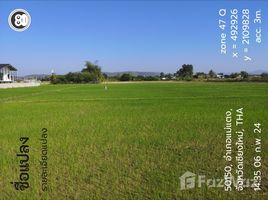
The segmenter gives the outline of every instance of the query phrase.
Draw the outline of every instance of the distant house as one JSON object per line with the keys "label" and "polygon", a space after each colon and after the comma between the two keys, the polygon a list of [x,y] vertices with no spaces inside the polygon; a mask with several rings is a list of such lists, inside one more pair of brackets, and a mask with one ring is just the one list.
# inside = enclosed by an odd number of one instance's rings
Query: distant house
{"label": "distant house", "polygon": [[15,81],[17,69],[11,65],[9,64],[0,64],[0,82],[13,82]]}
{"label": "distant house", "polygon": [[224,74],[222,73],[218,73],[217,76],[217,78],[222,79],[224,78]]}

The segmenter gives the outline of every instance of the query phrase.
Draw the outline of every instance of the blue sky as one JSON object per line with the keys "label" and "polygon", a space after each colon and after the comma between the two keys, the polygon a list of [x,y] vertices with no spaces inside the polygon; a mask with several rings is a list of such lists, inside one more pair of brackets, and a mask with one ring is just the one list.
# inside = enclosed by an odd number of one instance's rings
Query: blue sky
{"label": "blue sky", "polygon": [[[0,1],[0,63],[10,63],[19,69],[18,74],[23,75],[37,73],[50,73],[52,68],[59,74],[81,70],[86,60],[94,61],[98,60],[103,70],[108,72],[129,70],[134,71],[174,72],[183,64],[193,64],[195,71],[206,71],[213,69],[217,72],[229,72],[245,70],[252,71],[260,69],[268,70],[267,60],[264,55],[268,53],[267,36],[268,2],[264,1],[156,1],[140,1]],[[254,43],[255,25],[250,26],[251,36],[248,56],[252,57],[252,61],[246,62],[242,60],[242,53],[240,59],[233,59],[230,50],[227,55],[220,55],[220,30],[218,26],[219,17],[218,12],[219,8],[238,9],[249,8],[253,14],[257,9],[262,8],[262,42],[259,46]],[[30,13],[32,20],[31,26],[25,32],[15,32],[9,26],[7,20],[9,13],[16,8],[23,8]],[[238,49],[242,51],[242,45],[240,40]],[[227,44],[231,47],[230,39]]]}

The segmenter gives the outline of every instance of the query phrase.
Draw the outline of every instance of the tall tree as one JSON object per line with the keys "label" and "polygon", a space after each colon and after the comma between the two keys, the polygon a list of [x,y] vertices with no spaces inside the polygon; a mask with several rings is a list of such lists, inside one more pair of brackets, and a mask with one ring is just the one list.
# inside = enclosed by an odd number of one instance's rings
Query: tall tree
{"label": "tall tree", "polygon": [[131,74],[127,73],[125,73],[121,75],[119,80],[122,81],[131,81],[132,79],[132,78]]}
{"label": "tall tree", "polygon": [[215,72],[211,69],[208,74],[210,78],[216,78],[217,76]]}
{"label": "tall tree", "polygon": [[244,79],[248,78],[249,74],[245,71],[241,71],[240,73],[242,78]]}
{"label": "tall tree", "polygon": [[103,80],[103,75],[101,69],[101,67],[100,67],[96,64],[91,63],[90,61],[86,61],[85,66],[82,70],[82,72],[86,72],[93,76],[93,78],[95,82],[99,82]]}
{"label": "tall tree", "polygon": [[176,76],[182,78],[192,78],[193,76],[193,65],[189,64],[183,64],[181,68],[176,72]]}

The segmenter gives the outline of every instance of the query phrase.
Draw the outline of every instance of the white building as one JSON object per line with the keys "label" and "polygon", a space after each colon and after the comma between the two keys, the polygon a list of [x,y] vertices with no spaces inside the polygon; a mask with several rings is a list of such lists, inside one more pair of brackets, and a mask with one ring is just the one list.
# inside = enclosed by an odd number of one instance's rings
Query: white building
{"label": "white building", "polygon": [[218,75],[217,73],[217,78],[221,79],[225,78],[224,77],[223,73],[219,73]]}
{"label": "white building", "polygon": [[17,69],[16,68],[9,64],[0,64],[0,82],[14,82],[16,77],[16,73]]}

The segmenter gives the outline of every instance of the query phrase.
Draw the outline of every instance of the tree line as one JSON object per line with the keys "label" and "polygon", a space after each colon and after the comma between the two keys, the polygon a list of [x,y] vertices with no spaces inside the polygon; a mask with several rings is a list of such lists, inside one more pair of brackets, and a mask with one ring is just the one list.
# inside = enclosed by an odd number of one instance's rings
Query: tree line
{"label": "tree line", "polygon": [[58,75],[52,74],[50,78],[51,83],[55,84],[64,83],[99,83],[103,81],[104,81],[105,78],[101,70],[101,66],[100,68],[97,64],[94,64],[88,61],[86,61],[85,66],[81,71],[82,72],[70,72],[64,75]]}
{"label": "tree line", "polygon": [[193,65],[189,64],[184,64],[174,73],[166,73],[162,72],[158,75],[154,76],[148,76],[136,75],[136,76],[129,73],[122,73],[124,74],[109,77],[104,73],[102,72],[101,67],[88,61],[86,61],[84,68],[79,72],[70,72],[64,75],[58,75],[52,74],[49,78],[52,84],[65,83],[99,83],[105,81],[143,81],[176,80],[191,81],[195,80],[218,81],[268,81],[268,74],[264,73],[258,76],[251,76],[245,71],[238,72],[236,73],[232,73],[228,75],[221,73],[217,73],[211,69],[208,73],[198,72],[194,73]]}

